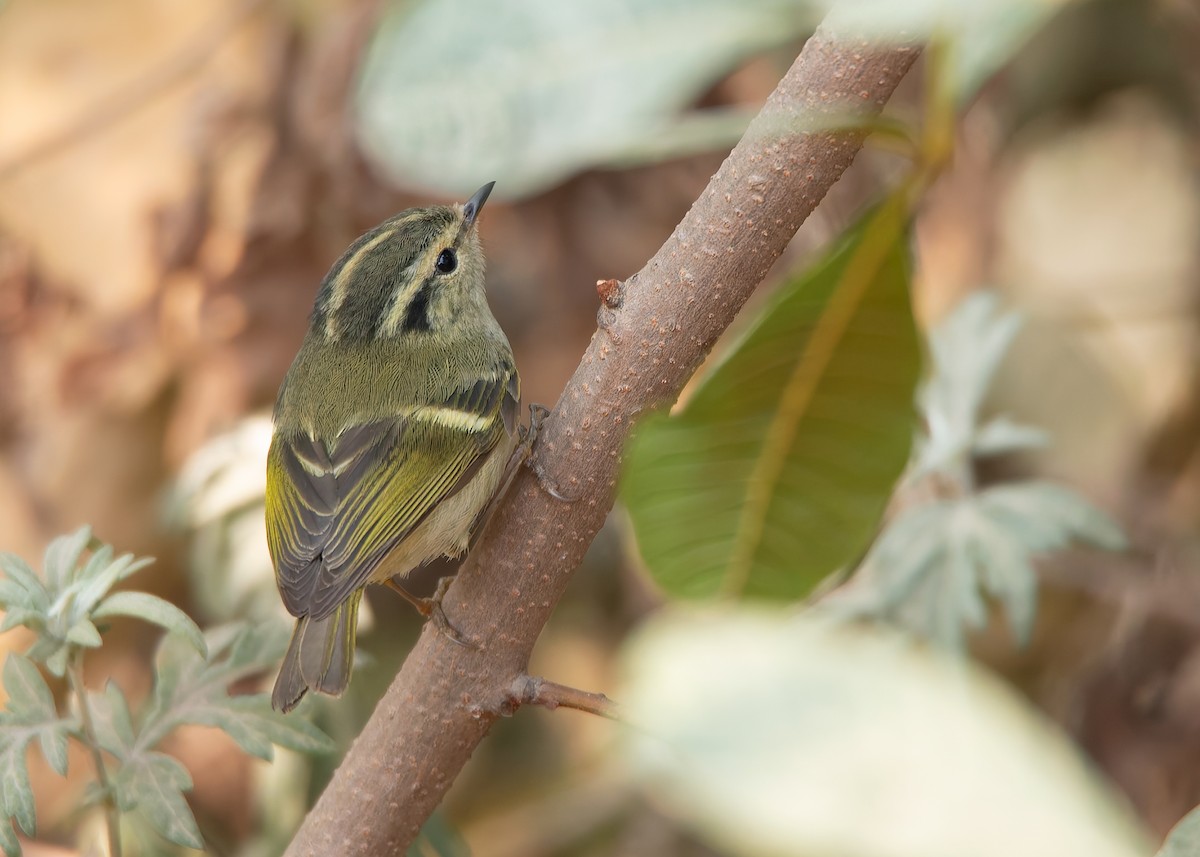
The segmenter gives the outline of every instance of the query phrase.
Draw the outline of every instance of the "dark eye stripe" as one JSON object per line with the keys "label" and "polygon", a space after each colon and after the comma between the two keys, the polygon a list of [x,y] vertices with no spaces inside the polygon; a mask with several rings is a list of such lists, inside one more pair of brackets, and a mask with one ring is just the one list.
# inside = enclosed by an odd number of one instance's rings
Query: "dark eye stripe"
{"label": "dark eye stripe", "polygon": [[432,278],[426,280],[414,294],[407,307],[402,327],[403,331],[409,332],[418,331],[429,331],[431,327],[428,311],[428,306],[433,287]]}

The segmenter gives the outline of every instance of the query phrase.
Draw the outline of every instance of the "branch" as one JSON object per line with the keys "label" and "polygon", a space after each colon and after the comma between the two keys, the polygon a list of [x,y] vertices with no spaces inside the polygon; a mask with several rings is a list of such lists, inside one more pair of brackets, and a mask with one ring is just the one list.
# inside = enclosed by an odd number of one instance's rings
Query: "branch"
{"label": "branch", "polygon": [[604,694],[584,691],[540,678],[522,674],[514,680],[511,686],[509,699],[514,707],[521,705],[540,705],[550,710],[560,707],[570,708],[587,712],[618,721],[619,706]]}
{"label": "branch", "polygon": [[[845,128],[848,111],[868,120],[878,113],[918,55],[914,43],[888,48],[850,37],[827,18],[690,211],[644,270],[606,294],[593,339],[540,435],[534,472],[524,468],[443,599],[447,617],[477,648],[456,645],[429,625],[287,851],[288,856],[403,854],[495,719],[513,710],[513,683],[524,675],[534,643],[614,501],[622,445],[632,422],[643,412],[672,401],[811,212],[853,160],[864,140],[861,122],[855,130],[803,132],[803,127]],[[542,487],[543,481],[578,501],[564,504]]]}

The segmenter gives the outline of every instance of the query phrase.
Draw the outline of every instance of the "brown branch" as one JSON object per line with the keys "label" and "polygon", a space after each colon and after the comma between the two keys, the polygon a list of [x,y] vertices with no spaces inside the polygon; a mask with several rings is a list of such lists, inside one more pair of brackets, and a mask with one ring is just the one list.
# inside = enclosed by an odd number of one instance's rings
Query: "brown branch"
{"label": "brown branch", "polygon": [[851,36],[828,20],[812,38],[700,198],[652,260],[601,306],[597,332],[541,433],[535,461],[540,477],[577,502],[556,501],[529,468],[522,471],[442,602],[450,622],[478,647],[458,646],[428,626],[288,850],[287,855],[403,854],[495,719],[512,710],[513,681],[524,675],[534,642],[613,503],[623,440],[636,416],[672,400],[771,267],[798,228],[848,166],[862,146],[863,130],[804,132],[815,117],[840,128],[850,106],[865,117],[877,115],[917,56],[916,44],[884,47]]}
{"label": "brown branch", "polygon": [[559,707],[571,708],[615,720],[619,719],[619,706],[604,694],[585,691],[546,680],[542,678],[522,674],[513,680],[510,690],[509,699],[514,708],[523,705],[539,705],[553,710]]}

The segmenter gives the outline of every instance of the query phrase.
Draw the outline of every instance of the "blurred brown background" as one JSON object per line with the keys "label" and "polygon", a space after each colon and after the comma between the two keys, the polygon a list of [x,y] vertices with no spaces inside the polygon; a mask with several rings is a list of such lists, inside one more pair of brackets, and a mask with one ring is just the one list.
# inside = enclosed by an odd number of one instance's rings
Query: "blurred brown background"
{"label": "blurred brown background", "polygon": [[[366,160],[355,134],[350,94],[379,11],[372,2],[229,0],[9,0],[0,10],[0,548],[36,561],[50,537],[86,523],[118,549],[159,558],[139,582],[190,610],[202,624],[276,613],[257,503],[268,408],[303,334],[314,291],[329,265],[355,236],[390,214],[431,197],[387,178]],[[1200,14],[1193,3],[1107,0],[1074,4],[1043,29],[962,115],[954,163],[918,212],[918,315],[929,324],[971,288],[994,286],[1031,319],[1007,364],[994,406],[1050,428],[1055,442],[1044,455],[998,466],[989,477],[1036,470],[1070,482],[1117,516],[1138,546],[1125,557],[1068,556],[1045,566],[1046,587],[1034,646],[1016,652],[1002,632],[976,639],[977,650],[1066,726],[1160,834],[1200,800],[1200,542],[1200,363],[1198,359]],[[624,168],[589,168],[519,201],[490,203],[482,223],[492,305],[515,347],[527,400],[552,404],[594,328],[595,280],[633,274],[669,233],[721,161],[720,149]],[[453,791],[446,815],[478,855],[709,853],[636,800],[604,756],[609,724],[571,713],[524,712],[499,728]],[[197,780],[192,802],[214,853],[273,853],[334,763],[287,758],[273,769],[248,759],[215,730],[184,732],[173,747]],[[632,565],[618,521],[603,534],[540,645],[533,671],[591,689],[609,686],[616,643],[655,598]],[[408,608],[385,591],[371,594],[372,621],[360,645],[371,656],[345,705],[318,707],[316,718],[343,743],[351,739],[418,628]],[[890,155],[868,151],[798,238],[781,271],[834,233],[889,179]],[[766,97],[801,45],[797,41],[744,58],[698,97],[701,107],[754,107]],[[146,693],[153,632],[129,622],[88,665],[94,685],[112,675],[134,699]],[[37,783],[44,836],[70,845],[73,805],[88,764],[80,755],[67,788],[43,767]],[[920,116],[920,81],[910,81],[892,108],[902,118]],[[21,648],[26,640],[12,631],[0,645]]]}

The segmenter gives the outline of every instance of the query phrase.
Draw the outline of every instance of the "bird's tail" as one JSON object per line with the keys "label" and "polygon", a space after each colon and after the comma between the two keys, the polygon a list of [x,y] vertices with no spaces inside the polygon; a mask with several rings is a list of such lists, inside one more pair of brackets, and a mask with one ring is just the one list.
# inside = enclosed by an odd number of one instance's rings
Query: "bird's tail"
{"label": "bird's tail", "polygon": [[358,607],[363,593],[360,589],[328,616],[318,620],[305,616],[298,619],[272,694],[272,707],[286,713],[296,706],[309,689],[333,696],[340,696],[348,685],[355,646]]}

